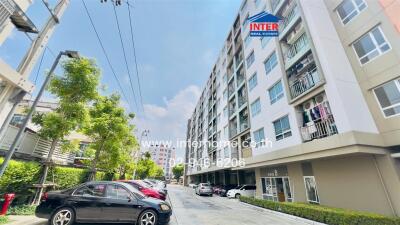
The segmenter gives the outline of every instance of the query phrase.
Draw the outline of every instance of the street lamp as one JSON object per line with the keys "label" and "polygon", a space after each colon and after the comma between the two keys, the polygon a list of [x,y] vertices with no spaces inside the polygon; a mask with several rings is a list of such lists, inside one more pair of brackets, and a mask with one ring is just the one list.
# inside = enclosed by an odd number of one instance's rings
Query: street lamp
{"label": "street lamp", "polygon": [[136,155],[135,154],[135,158],[134,160],[135,166],[132,179],[135,179],[136,175],[137,168],[137,164],[140,156],[141,156],[141,145],[142,139],[145,135],[147,137],[148,133],[149,135],[150,130],[143,130],[139,139],[139,149]]}
{"label": "street lamp", "polygon": [[19,143],[23,133],[27,125],[33,114],[40,99],[43,94],[46,87],[51,78],[53,73],[57,66],[62,56],[64,55],[70,58],[74,58],[76,59],[80,58],[78,53],[79,52],[75,51],[65,50],[67,51],[61,51],[56,58],[50,70],[35,99],[23,122],[23,123],[18,132],[10,148],[7,153],[5,158],[0,168],[0,178],[1,178],[5,171],[9,163],[9,162],[16,150],[16,147]]}

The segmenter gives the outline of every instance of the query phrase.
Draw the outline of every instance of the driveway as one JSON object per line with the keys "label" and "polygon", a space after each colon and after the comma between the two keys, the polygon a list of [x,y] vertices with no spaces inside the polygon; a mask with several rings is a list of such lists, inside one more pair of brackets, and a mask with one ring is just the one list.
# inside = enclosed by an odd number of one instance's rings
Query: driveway
{"label": "driveway", "polygon": [[[259,208],[250,206],[242,203],[235,199],[228,199],[217,196],[211,197],[201,197],[196,195],[193,189],[176,185],[169,185],[168,190],[169,202],[171,203],[173,210],[173,214],[169,225],[263,225],[267,224],[280,225],[299,225],[306,224],[301,221],[292,219],[287,216],[271,213]],[[33,216],[12,216],[9,218],[13,221],[9,225],[46,225],[48,224],[46,220],[39,219]]]}

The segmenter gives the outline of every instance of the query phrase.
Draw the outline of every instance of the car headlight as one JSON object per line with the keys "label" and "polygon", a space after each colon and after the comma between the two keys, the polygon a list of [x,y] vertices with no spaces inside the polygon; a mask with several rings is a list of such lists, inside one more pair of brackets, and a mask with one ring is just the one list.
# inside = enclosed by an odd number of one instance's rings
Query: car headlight
{"label": "car headlight", "polygon": [[170,211],[171,209],[169,205],[165,204],[160,204],[160,207],[162,211]]}

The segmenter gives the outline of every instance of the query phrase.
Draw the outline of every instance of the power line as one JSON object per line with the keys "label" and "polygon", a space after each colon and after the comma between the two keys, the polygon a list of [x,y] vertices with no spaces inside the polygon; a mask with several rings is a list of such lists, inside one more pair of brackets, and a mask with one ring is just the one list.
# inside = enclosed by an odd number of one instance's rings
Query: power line
{"label": "power line", "polygon": [[133,33],[132,19],[131,14],[130,6],[128,1],[127,0],[127,5],[129,16],[130,31],[132,43],[134,57],[134,61],[136,70],[136,75],[138,84],[140,99],[141,105],[144,112],[143,100],[142,96],[141,85],[139,75],[137,60],[136,54],[135,43]]}
{"label": "power line", "polygon": [[41,68],[44,56],[46,52],[46,49],[44,49],[44,50],[41,57],[38,68],[34,81],[35,86],[37,82],[37,81]]}
{"label": "power line", "polygon": [[118,30],[120,40],[123,53],[125,63],[129,79],[130,83],[130,85],[134,99],[134,102],[139,112],[139,107],[136,100],[136,95],[133,86],[133,84],[130,71],[127,60],[126,52],[125,51],[125,47],[123,41],[121,32],[120,27],[119,21],[116,10],[116,6],[114,4],[113,7],[115,17]]}
{"label": "power line", "polygon": [[112,65],[109,57],[102,42],[95,26],[93,20],[85,3],[84,0],[81,0],[85,9],[87,15],[90,21],[90,23],[96,35],[98,41],[105,56],[109,66],[115,79],[116,79],[118,85],[122,93],[122,94],[127,102],[130,109],[132,110],[132,108],[130,104],[129,105],[129,100],[123,89],[119,79],[118,78],[115,71],[113,66]]}

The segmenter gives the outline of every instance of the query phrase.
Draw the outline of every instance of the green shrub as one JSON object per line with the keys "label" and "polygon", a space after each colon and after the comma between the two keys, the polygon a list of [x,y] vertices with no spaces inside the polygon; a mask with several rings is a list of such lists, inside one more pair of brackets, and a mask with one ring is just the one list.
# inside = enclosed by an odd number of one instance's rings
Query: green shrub
{"label": "green shrub", "polygon": [[53,182],[57,185],[56,189],[66,189],[87,181],[88,174],[88,170],[79,168],[65,167],[53,167],[49,172],[47,179],[48,182]]}
{"label": "green shrub", "polygon": [[400,218],[388,217],[382,215],[364,212],[329,207],[312,204],[302,203],[275,202],[261,199],[257,199],[248,197],[241,196],[240,200],[247,203],[268,209],[285,213],[316,221],[328,224],[335,225],[400,225]]}
{"label": "green shrub", "polygon": [[35,213],[36,206],[28,205],[20,205],[9,208],[7,215],[34,215]]}
{"label": "green shrub", "polygon": [[9,220],[7,216],[0,216],[0,224],[6,224],[10,221]]}

